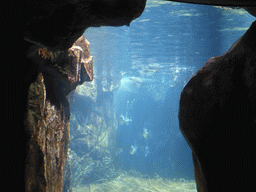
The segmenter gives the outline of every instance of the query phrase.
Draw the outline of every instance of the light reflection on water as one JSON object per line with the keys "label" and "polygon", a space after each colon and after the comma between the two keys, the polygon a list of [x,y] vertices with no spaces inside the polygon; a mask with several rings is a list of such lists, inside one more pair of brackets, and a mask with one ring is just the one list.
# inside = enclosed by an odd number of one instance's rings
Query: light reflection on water
{"label": "light reflection on water", "polygon": [[167,78],[175,78],[166,72],[166,68],[178,67],[186,68],[190,73],[185,75],[190,75],[198,69],[211,57],[221,55],[245,32],[255,19],[242,9],[236,10],[229,10],[217,8],[212,6],[167,2],[156,3],[150,0],[142,16],[132,22],[130,27],[122,27],[116,28],[112,27],[90,28],[85,32],[85,36],[91,43],[90,53],[94,56],[95,66],[98,62],[106,66],[111,65],[111,70],[116,72],[125,71],[127,75],[143,76],[141,72],[149,65],[158,65],[159,70],[153,74],[151,78],[164,75]]}

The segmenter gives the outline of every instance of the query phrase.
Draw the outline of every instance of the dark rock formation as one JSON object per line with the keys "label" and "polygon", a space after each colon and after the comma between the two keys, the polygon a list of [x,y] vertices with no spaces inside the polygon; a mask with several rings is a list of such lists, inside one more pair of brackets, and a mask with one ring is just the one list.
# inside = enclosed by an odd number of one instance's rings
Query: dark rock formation
{"label": "dark rock formation", "polygon": [[29,144],[29,151],[26,172],[26,191],[61,191],[62,187],[64,172],[63,173],[66,151],[68,143],[68,130],[66,129],[68,125],[68,117],[64,116],[64,111],[62,105],[58,110],[51,102],[46,100],[46,91],[44,83],[44,79],[42,73],[39,73],[36,82],[30,85],[29,94],[28,114],[27,121],[28,131],[31,136]]}
{"label": "dark rock formation", "polygon": [[29,10],[30,15],[27,15],[24,36],[25,40],[42,46],[52,51],[63,51],[71,47],[74,42],[81,36],[88,27],[111,26],[116,26],[129,25],[132,20],[140,16],[145,7],[146,0],[73,0],[69,0],[61,1],[63,0],[53,1],[44,0],[42,1],[37,0],[35,1],[30,1],[27,5],[27,10]]}
{"label": "dark rock formation", "polygon": [[[78,84],[81,84],[85,81],[92,80],[93,75],[92,66],[92,58],[89,54],[89,44],[83,36],[75,42],[71,48],[66,51],[55,54],[43,48],[39,48],[37,52],[30,53],[29,58],[35,60],[34,64],[38,66],[38,72],[36,81],[30,85],[28,93],[28,108],[26,121],[27,131],[30,137],[28,145],[29,145],[26,167],[26,191],[63,191],[64,171],[65,160],[67,156],[69,137],[69,123],[70,111],[68,102],[66,97],[71,91],[75,89]],[[71,169],[68,173],[71,175]]]}
{"label": "dark rock formation", "polygon": [[[41,111],[52,112],[53,106],[60,118],[53,121],[49,120],[52,127],[56,128],[54,124],[63,126],[57,131],[57,135],[61,134],[66,135],[66,127],[69,116],[69,110],[66,95],[79,84],[92,78],[89,62],[86,66],[80,65],[74,66],[73,63],[76,59],[83,63],[83,58],[75,58],[71,55],[81,52],[79,47],[74,48],[69,52],[67,51],[88,27],[108,25],[114,26],[129,25],[130,22],[141,14],[145,6],[146,0],[64,0],[50,1],[46,0],[40,1],[10,1],[5,6],[6,13],[3,19],[7,22],[4,28],[3,42],[7,42],[7,47],[4,43],[4,51],[2,54],[5,60],[2,71],[4,83],[4,102],[3,109],[6,109],[4,113],[4,123],[7,127],[3,130],[9,132],[5,134],[7,139],[5,142],[8,147],[8,153],[4,156],[9,160],[14,162],[6,172],[11,178],[16,175],[21,179],[19,184],[18,181],[10,182],[9,191],[22,191],[33,187],[35,191],[46,188],[47,183],[52,180],[46,174],[48,170],[42,168],[46,161],[44,155],[45,149],[40,146],[44,139],[37,143],[34,139],[39,135],[44,133],[37,133],[35,132],[42,127],[38,124],[34,126],[33,123],[40,123],[45,128],[44,118],[48,116]],[[54,154],[52,150],[51,156],[53,165],[59,165],[58,170],[63,170],[63,154]],[[27,158],[27,173],[26,177],[32,179],[26,182],[26,186],[24,186],[24,163]],[[56,178],[62,178],[62,173],[56,173],[52,181],[56,183]],[[45,93],[45,104],[43,101],[42,93]],[[57,170],[57,168],[51,167],[49,171]],[[79,46],[84,49],[77,41],[75,46]],[[60,148],[66,145],[60,143]],[[28,114],[29,109],[34,112]],[[72,65],[66,64],[70,61]],[[81,70],[78,74],[74,72]],[[60,141],[63,142],[63,135]],[[59,192],[60,188],[55,188]],[[27,123],[25,128],[24,121]],[[32,149],[29,144],[33,145]],[[32,169],[29,165],[34,166]],[[57,185],[61,187],[61,183]]]}
{"label": "dark rock formation", "polygon": [[256,36],[256,23],[255,21],[245,34],[236,42],[232,46],[224,55],[212,58],[192,77],[183,90],[181,94],[179,116],[181,131],[189,144],[193,152],[193,157],[197,187],[198,191],[252,191],[255,189],[256,161],[256,103]]}

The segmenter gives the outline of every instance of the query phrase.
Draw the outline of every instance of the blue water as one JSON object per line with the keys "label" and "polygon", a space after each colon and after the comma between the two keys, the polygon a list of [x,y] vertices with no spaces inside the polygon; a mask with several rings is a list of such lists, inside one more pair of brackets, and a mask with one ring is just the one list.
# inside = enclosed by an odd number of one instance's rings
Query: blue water
{"label": "blue water", "polygon": [[[90,43],[90,53],[94,58],[94,69],[96,73],[96,78],[105,78],[110,82],[121,83],[118,89],[114,89],[116,116],[119,123],[115,146],[124,150],[118,158],[119,163],[117,167],[126,171],[134,170],[149,176],[157,174],[162,177],[193,179],[193,167],[191,151],[179,130],[178,115],[178,108],[180,92],[191,76],[211,57],[222,55],[248,28],[255,19],[243,10],[229,10],[216,8],[212,6],[177,3],[170,3],[163,4],[151,4],[147,6],[141,17],[132,22],[130,27],[122,27],[116,28],[112,27],[90,28],[84,34]],[[120,117],[125,123],[120,122]]]}

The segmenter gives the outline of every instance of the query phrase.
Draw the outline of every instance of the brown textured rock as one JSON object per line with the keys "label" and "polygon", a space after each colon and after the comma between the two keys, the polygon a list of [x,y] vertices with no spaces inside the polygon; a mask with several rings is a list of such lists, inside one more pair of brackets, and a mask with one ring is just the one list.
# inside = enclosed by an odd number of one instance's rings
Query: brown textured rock
{"label": "brown textured rock", "polygon": [[256,23],[255,21],[245,34],[222,56],[209,59],[207,63],[191,78],[181,93],[179,114],[180,128],[183,134],[190,146],[193,152],[193,158],[195,170],[195,175],[198,191],[252,191],[255,185],[256,165],[255,167],[256,157],[256,100],[256,35]]}
{"label": "brown textured rock", "polygon": [[26,173],[26,191],[34,191],[32,190],[43,191],[46,187],[46,175],[44,167],[45,155],[45,140],[43,136],[45,136],[45,129],[44,114],[45,106],[46,92],[42,73],[39,73],[36,82],[31,84],[29,89],[28,104],[28,109],[27,122],[26,122],[29,134],[31,138],[29,144],[29,151],[27,160]]}
{"label": "brown textured rock", "polygon": [[67,130],[68,118],[65,117],[63,108],[57,109],[51,102],[46,100],[46,91],[42,73],[38,73],[37,81],[30,86],[29,93],[27,124],[31,138],[29,144],[29,151],[28,160],[26,168],[26,191],[62,191],[62,187],[64,175],[63,171],[65,159],[65,154],[68,140],[66,135],[69,134]]}
{"label": "brown textured rock", "polygon": [[83,37],[85,36],[81,36],[73,45],[72,47],[68,49],[68,53],[64,59],[65,61],[65,65],[63,66],[65,70],[68,77],[68,80],[71,86],[75,88],[77,85],[81,84],[86,81],[92,81],[93,79],[93,63],[92,56],[90,56],[89,51],[89,42]]}
{"label": "brown textured rock", "polygon": [[[30,134],[29,148],[26,167],[26,191],[63,191],[64,173],[65,158],[67,155],[69,136],[69,105],[66,97],[70,92],[70,91],[75,89],[78,84],[81,84],[85,81],[92,80],[93,73],[92,68],[92,58],[89,53],[89,44],[85,38],[81,37],[68,51],[59,53],[55,55],[46,49],[39,48],[37,52],[31,52],[28,56],[38,62],[39,66],[39,72],[36,81],[30,85],[28,93],[28,107],[26,123],[28,133]],[[35,50],[33,46],[31,50]]]}
{"label": "brown textured rock", "polygon": [[[17,45],[6,51],[6,55],[12,53],[20,53],[20,56],[15,56],[16,60],[10,59],[8,63],[9,67],[7,72],[8,82],[8,86],[13,88],[8,90],[8,97],[12,98],[11,107],[5,107],[11,109],[10,116],[21,110],[17,118],[12,119],[17,121],[19,124],[11,127],[17,127],[23,125],[25,113],[26,127],[18,130],[22,130],[20,135],[17,131],[17,143],[12,151],[19,150],[18,145],[26,158],[26,185],[25,187],[27,191],[61,191],[63,180],[63,169],[65,152],[68,144],[61,139],[69,138],[66,130],[69,119],[69,104],[66,98],[69,93],[78,85],[93,78],[92,58],[88,54],[88,45],[83,44],[86,40],[81,36],[87,28],[92,26],[97,27],[105,25],[116,26],[129,25],[131,21],[139,16],[144,11],[146,0],[78,0],[50,1],[46,0],[40,1],[36,1],[14,2],[11,6],[10,13],[17,13],[15,17],[7,18],[13,21],[15,28],[12,26],[7,30],[6,34],[10,34],[11,40],[10,45]],[[14,170],[22,170],[24,165],[20,165]],[[36,86],[42,92],[34,91]],[[80,37],[82,37],[72,46],[72,44]],[[47,132],[51,127],[53,132]],[[13,138],[13,129],[10,129]],[[45,103],[41,99],[45,97]],[[20,154],[17,158],[21,158]],[[23,171],[20,175],[24,175]]]}

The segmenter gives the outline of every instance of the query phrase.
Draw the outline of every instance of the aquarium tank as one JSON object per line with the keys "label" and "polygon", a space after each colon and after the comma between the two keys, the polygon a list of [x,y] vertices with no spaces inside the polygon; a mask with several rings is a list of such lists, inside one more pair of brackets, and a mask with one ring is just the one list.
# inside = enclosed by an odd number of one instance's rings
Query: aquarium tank
{"label": "aquarium tank", "polygon": [[249,15],[243,8],[202,5],[155,0],[148,0],[147,5],[142,15],[132,22],[130,26],[89,28],[85,31],[84,36],[90,43],[90,53],[93,57],[94,73],[94,80],[83,84],[76,89],[73,98],[70,102],[71,111],[70,126],[70,139],[68,160],[72,169],[71,178],[71,185],[74,192],[121,192],[133,191],[137,192],[196,191],[196,186],[193,173],[193,166],[191,150],[186,142],[179,129],[178,115],[179,99],[181,91],[193,74],[204,65],[209,58],[224,54],[236,40],[244,34],[254,20],[253,16]]}

